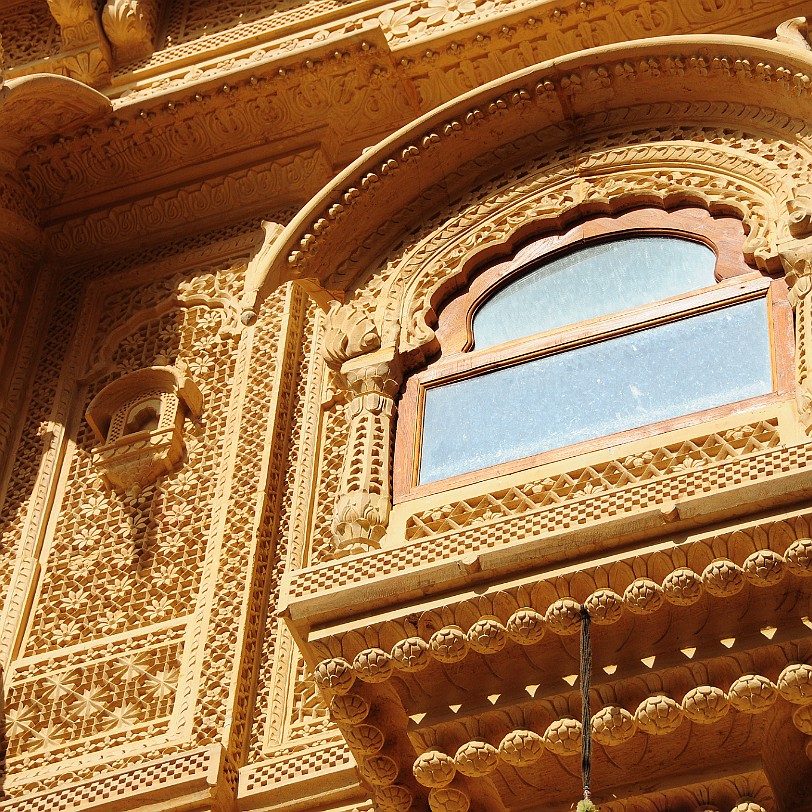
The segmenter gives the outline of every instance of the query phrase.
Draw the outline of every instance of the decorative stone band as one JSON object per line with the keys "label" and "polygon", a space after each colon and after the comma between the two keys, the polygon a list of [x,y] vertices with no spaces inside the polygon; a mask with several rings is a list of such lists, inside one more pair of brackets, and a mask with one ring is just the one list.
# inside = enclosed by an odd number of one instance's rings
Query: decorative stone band
{"label": "decorative stone band", "polygon": [[[693,499],[702,500],[715,493],[734,490],[740,497],[737,502],[747,501],[746,488],[757,483],[763,499],[769,480],[776,499],[795,487],[806,488],[807,469],[812,461],[812,444],[807,443],[773,449],[717,464],[672,474],[664,478],[627,486],[606,493],[580,496],[568,502],[543,506],[506,518],[501,517],[459,530],[454,530],[393,549],[384,549],[295,572],[289,581],[288,602],[290,615],[311,614],[303,607],[292,608],[296,602],[317,597],[331,591],[364,586],[371,594],[382,589],[388,595],[392,594],[391,584],[384,586],[380,583],[385,577],[436,564],[440,566],[450,559],[493,551],[522,542],[574,531],[609,520],[633,517],[638,528],[647,520],[653,522],[658,518],[645,512],[657,511],[660,526],[673,519],[679,519],[683,503]],[[801,475],[804,481],[792,486],[784,478]],[[554,549],[547,548],[544,561],[553,561]]]}
{"label": "decorative stone band", "polygon": [[[414,636],[399,641],[387,652],[380,648],[363,649],[351,662],[342,658],[323,660],[315,669],[315,679],[319,689],[341,695],[348,693],[356,679],[369,683],[383,683],[397,672],[414,673],[426,668],[432,658],[444,664],[460,662],[472,651],[485,655],[494,654],[502,650],[509,640],[527,646],[540,642],[547,630],[561,636],[576,634],[580,628],[580,604],[571,598],[563,597],[550,604],[543,614],[532,607],[519,608],[504,624],[495,617],[482,617],[466,631],[455,625],[446,626],[433,633],[428,640]],[[667,603],[679,606],[687,606],[697,602],[705,592],[717,597],[730,597],[741,591],[747,582],[760,588],[778,584],[789,573],[802,577],[812,577],[812,539],[804,538],[793,542],[782,555],[770,549],[757,550],[747,557],[741,566],[725,558],[713,560],[699,575],[688,567],[677,567],[659,583],[649,578],[636,578],[621,595],[608,588],[597,589],[584,602],[595,624],[610,625],[621,620],[624,609],[634,614],[643,615],[654,613]]]}
{"label": "decorative stone band", "polygon": [[237,776],[236,769],[230,764],[224,751],[218,744],[181,754],[98,777],[92,780],[16,799],[2,804],[3,812],[69,812],[81,810],[121,810],[123,802],[147,804],[167,798],[169,794],[179,799],[183,795],[188,795],[200,804],[208,799],[212,812],[234,808],[226,800],[233,792]]}
{"label": "decorative stone band", "polygon": [[654,480],[701,466],[720,463],[778,446],[781,441],[777,419],[773,418],[742,425],[629,455],[597,464],[528,482],[522,486],[509,488],[457,501],[412,514],[406,521],[405,538],[410,541],[433,536],[500,518],[521,514],[535,509]]}
{"label": "decorative stone band", "polygon": [[[792,720],[801,733],[812,736],[812,665],[792,662],[782,670],[775,682],[760,674],[745,674],[734,680],[727,690],[711,685],[700,685],[686,692],[680,702],[662,693],[644,698],[633,711],[614,705],[604,706],[591,717],[594,740],[607,747],[620,746],[640,732],[653,736],[662,736],[674,732],[686,719],[701,726],[719,723],[732,710],[746,714],[759,714],[768,711],[780,697],[796,706]],[[542,733],[526,729],[515,729],[504,735],[498,745],[476,739],[463,743],[452,756],[436,749],[428,750],[417,757],[411,770],[418,783],[429,790],[429,802],[433,812],[468,809],[469,799],[463,789],[454,785],[457,775],[473,778],[486,776],[503,766],[519,768],[532,766],[547,752],[558,757],[572,757],[580,754],[582,723],[574,718],[564,717],[552,721]],[[329,698],[330,717],[340,726],[348,746],[358,756],[360,772],[373,787],[377,805],[386,812],[407,812],[414,797],[413,791],[398,781],[398,766],[394,759],[382,753],[386,739],[379,728],[369,723],[371,706],[367,699],[352,690],[352,671],[346,661],[332,660],[320,664],[316,673],[317,683]]]}
{"label": "decorative stone band", "polygon": [[242,809],[263,808],[269,803],[280,804],[294,800],[310,793],[315,794],[332,790],[343,793],[357,784],[356,762],[345,741],[335,735],[328,740],[320,740],[305,747],[291,748],[259,764],[249,764],[240,769],[238,796]]}
{"label": "decorative stone band", "polygon": [[[662,736],[674,732],[685,719],[700,725],[712,725],[724,718],[731,709],[748,715],[767,712],[780,697],[798,706],[793,715],[794,726],[807,735],[812,735],[812,666],[805,664],[791,664],[782,671],[776,683],[761,675],[747,674],[736,679],[727,691],[708,685],[698,686],[686,693],[680,703],[667,695],[654,695],[642,700],[634,711],[615,706],[605,706],[591,717],[594,740],[607,747],[618,746],[629,740],[639,731],[652,736]],[[415,760],[413,772],[418,782],[428,788],[444,787],[451,783],[457,773],[470,777],[485,776],[502,766],[527,767],[539,760],[545,751],[562,758],[580,754],[582,725],[579,720],[566,717],[554,721],[541,733],[520,729],[508,732],[496,746],[484,741],[470,741],[460,746],[453,757],[438,750],[426,751]]]}

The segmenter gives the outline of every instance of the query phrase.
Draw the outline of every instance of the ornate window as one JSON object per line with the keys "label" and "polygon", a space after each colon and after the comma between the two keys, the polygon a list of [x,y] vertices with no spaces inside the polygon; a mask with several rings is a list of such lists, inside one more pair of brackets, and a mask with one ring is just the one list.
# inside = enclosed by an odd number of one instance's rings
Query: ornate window
{"label": "ornate window", "polygon": [[792,335],[785,285],[749,268],[741,258],[742,224],[731,218],[714,218],[698,209],[672,214],[642,210],[616,217],[595,219],[563,234],[528,241],[509,257],[478,267],[466,289],[441,311],[438,332],[442,356],[408,381],[400,412],[395,489],[395,497],[429,492],[569,456],[762,405],[792,389],[788,358],[775,357],[774,330]]}

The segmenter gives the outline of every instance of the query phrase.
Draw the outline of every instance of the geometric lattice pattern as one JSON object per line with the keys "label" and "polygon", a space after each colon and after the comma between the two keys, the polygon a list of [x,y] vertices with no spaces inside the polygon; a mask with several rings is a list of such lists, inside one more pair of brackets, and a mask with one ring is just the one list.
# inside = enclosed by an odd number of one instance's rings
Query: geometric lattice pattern
{"label": "geometric lattice pattern", "polygon": [[122,641],[35,662],[18,661],[11,672],[6,707],[6,734],[9,740],[8,757],[12,764],[23,756],[38,754],[37,764],[59,760],[66,745],[86,752],[119,744],[131,739],[134,733],[150,736],[165,732],[173,708],[178,680],[185,625],[135,635]]}
{"label": "geometric lattice pattern", "polygon": [[812,462],[812,445],[805,444],[783,448],[775,448],[707,467],[692,468],[657,479],[598,494],[585,494],[580,498],[532,509],[522,513],[472,524],[464,529],[422,539],[402,547],[384,550],[304,570],[294,575],[290,581],[289,596],[297,598],[354,583],[368,582],[385,575],[400,572],[432,562],[481,550],[492,549],[572,528],[577,528],[612,517],[703,493],[719,491],[805,468]]}
{"label": "geometric lattice pattern", "polygon": [[73,810],[86,809],[88,805],[114,798],[128,798],[137,793],[152,791],[181,780],[188,783],[192,779],[205,780],[211,778],[212,751],[207,748],[145,766],[140,765],[129,770],[86,783],[21,800],[14,805],[14,812],[69,812]]}
{"label": "geometric lattice pattern", "polygon": [[471,499],[453,503],[411,516],[407,523],[407,540],[417,539],[465,527],[473,523],[514,515],[567,500],[608,491],[731,459],[779,445],[778,420],[772,419],[689,440],[577,470]]}
{"label": "geometric lattice pattern", "polygon": [[241,791],[247,793],[259,791],[275,785],[283,785],[294,780],[301,780],[309,774],[352,765],[354,759],[343,739],[337,742],[330,742],[304,750],[283,754],[266,763],[244,771],[244,778],[241,778]]}

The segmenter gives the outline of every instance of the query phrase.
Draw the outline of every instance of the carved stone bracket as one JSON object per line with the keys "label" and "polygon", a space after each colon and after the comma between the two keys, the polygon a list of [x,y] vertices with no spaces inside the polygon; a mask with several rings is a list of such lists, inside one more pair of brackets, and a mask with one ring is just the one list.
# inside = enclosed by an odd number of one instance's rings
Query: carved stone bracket
{"label": "carved stone bracket", "polygon": [[93,0],[47,0],[51,15],[60,26],[62,34],[62,48],[64,69],[70,77],[92,86],[98,86],[106,83],[110,73],[110,51]]}
{"label": "carved stone bracket", "polygon": [[810,45],[809,37],[808,22],[806,17],[797,17],[788,20],[780,24],[776,30],[776,40],[782,43],[795,46],[806,51],[812,51],[812,45]]}
{"label": "carved stone bracket", "polygon": [[102,22],[104,30],[113,46],[114,59],[119,64],[148,56],[153,52],[158,13],[158,0],[108,0],[102,12]]}
{"label": "carved stone bracket", "polygon": [[256,293],[262,283],[264,268],[267,258],[272,252],[274,244],[285,228],[282,224],[272,221],[262,220],[262,226],[264,233],[263,243],[251,259],[246,269],[244,286],[245,290],[242,303],[242,311],[240,319],[243,324],[248,325],[255,323],[258,314],[250,306],[256,299]]}

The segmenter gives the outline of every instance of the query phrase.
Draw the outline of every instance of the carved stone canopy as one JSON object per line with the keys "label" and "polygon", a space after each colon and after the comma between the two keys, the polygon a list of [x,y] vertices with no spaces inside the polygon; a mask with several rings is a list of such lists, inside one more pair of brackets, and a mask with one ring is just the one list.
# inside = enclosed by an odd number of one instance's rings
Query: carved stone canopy
{"label": "carved stone canopy", "polygon": [[0,86],[0,170],[10,170],[26,148],[35,140],[45,138],[55,133],[64,133],[84,123],[98,119],[112,110],[112,104],[104,95],[73,79],[54,75],[36,74],[11,80]]}
{"label": "carved stone canopy", "polygon": [[86,414],[88,422],[101,442],[94,455],[95,461],[108,485],[123,492],[137,492],[177,466],[184,454],[183,427],[186,416],[197,420],[202,414],[202,395],[198,387],[182,370],[172,366],[154,366],[130,373],[104,387],[89,404]]}

